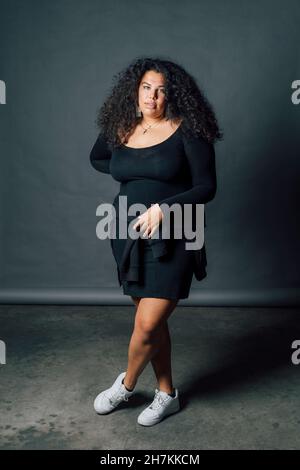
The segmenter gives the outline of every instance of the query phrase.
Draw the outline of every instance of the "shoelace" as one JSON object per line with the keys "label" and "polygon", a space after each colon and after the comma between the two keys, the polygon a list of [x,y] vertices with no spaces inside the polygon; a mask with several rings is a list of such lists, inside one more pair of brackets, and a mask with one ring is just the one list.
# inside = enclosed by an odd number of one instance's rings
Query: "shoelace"
{"label": "shoelace", "polygon": [[153,409],[157,409],[165,403],[166,400],[167,402],[167,397],[165,400],[159,392],[158,390],[156,393],[155,391],[155,396],[153,401],[149,408]]}
{"label": "shoelace", "polygon": [[119,389],[115,391],[115,393],[108,395],[108,398],[111,404],[115,404],[112,402],[116,401],[117,396],[118,398],[117,402],[118,401],[122,401],[123,400],[128,401],[128,397],[126,394],[126,390],[122,390],[124,389],[120,386],[120,388]]}

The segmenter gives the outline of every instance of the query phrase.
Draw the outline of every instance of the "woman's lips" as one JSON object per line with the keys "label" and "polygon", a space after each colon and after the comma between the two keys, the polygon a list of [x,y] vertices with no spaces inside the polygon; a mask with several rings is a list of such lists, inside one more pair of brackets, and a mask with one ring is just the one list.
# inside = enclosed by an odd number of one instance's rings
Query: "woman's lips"
{"label": "woman's lips", "polygon": [[156,106],[155,104],[147,103],[145,103],[146,107],[153,108],[157,107]]}

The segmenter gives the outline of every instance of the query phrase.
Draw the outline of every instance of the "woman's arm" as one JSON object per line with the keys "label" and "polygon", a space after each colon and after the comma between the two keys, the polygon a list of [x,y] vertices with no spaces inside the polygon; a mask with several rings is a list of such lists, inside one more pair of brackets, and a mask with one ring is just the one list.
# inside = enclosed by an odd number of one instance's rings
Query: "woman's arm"
{"label": "woman's arm", "polygon": [[101,172],[109,174],[110,172],[109,167],[111,156],[111,151],[109,148],[103,135],[100,133],[90,153],[90,161],[93,167],[97,170]]}
{"label": "woman's arm", "polygon": [[183,204],[194,203],[204,204],[213,199],[216,193],[217,186],[215,160],[215,156],[214,145],[199,137],[193,137],[187,138],[183,135],[184,150],[189,163],[192,180],[192,188],[188,190],[162,200],[157,203],[159,204],[166,203],[169,207],[174,203],[179,203],[183,208]]}

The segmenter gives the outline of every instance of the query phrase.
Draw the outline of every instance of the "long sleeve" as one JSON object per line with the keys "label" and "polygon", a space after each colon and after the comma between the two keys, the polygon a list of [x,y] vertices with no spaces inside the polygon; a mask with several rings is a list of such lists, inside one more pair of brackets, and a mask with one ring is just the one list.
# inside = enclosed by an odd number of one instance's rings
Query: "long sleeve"
{"label": "long sleeve", "polygon": [[184,204],[199,203],[204,204],[213,199],[216,193],[217,185],[215,161],[215,156],[214,145],[201,138],[193,137],[187,138],[183,136],[184,151],[188,161],[192,180],[192,188],[186,191],[174,195],[159,201],[158,204],[166,203],[169,207],[174,203],[178,203],[183,207]]}
{"label": "long sleeve", "polygon": [[101,172],[109,174],[110,172],[109,167],[111,156],[111,152],[105,139],[103,135],[100,133],[90,153],[90,161],[93,167],[97,170]]}

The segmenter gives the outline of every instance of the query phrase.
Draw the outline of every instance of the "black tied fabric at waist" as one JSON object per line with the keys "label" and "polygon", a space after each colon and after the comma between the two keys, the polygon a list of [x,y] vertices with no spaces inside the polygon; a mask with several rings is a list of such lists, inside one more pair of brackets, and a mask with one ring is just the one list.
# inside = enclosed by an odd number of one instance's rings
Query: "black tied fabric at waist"
{"label": "black tied fabric at waist", "polygon": [[[158,238],[146,238],[142,239],[142,234],[137,239],[127,238],[119,267],[119,277],[121,281],[131,281],[138,282],[140,279],[140,269],[142,264],[141,259],[142,261],[144,243],[148,243],[152,250],[153,258],[159,258],[167,254],[169,250],[168,239],[163,239],[161,232],[161,224],[157,230],[159,230],[158,234]],[[128,221],[130,222],[137,217],[128,216]]]}
{"label": "black tied fabric at waist", "polygon": [[[170,247],[170,239],[162,238],[161,223],[158,229],[158,234],[157,238],[142,238],[142,235],[134,239],[128,236],[126,240],[120,263],[118,267],[118,275],[120,286],[123,281],[139,282],[141,278],[141,271],[143,255],[143,251],[146,243],[151,247],[153,256],[155,258],[159,258],[169,253]],[[200,281],[207,276],[206,270],[207,260],[206,256],[205,243],[201,249],[193,250],[194,258],[193,268],[196,279]],[[127,227],[132,220],[137,218],[132,216],[128,216],[128,222]]]}

